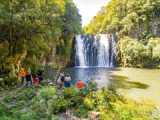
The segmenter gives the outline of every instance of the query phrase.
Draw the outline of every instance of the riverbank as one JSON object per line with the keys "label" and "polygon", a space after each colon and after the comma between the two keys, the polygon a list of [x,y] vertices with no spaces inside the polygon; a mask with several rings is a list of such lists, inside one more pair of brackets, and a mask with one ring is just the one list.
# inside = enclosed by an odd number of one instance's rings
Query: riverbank
{"label": "riverbank", "polygon": [[160,119],[158,107],[159,105],[159,96],[157,91],[159,91],[159,77],[160,70],[156,69],[149,69],[127,68],[117,68],[113,69],[99,68],[74,68],[65,70],[65,72],[69,73],[75,81],[81,78],[85,81],[86,80],[96,80],[99,89],[96,90],[95,86],[88,86],[86,91],[80,91],[73,87],[67,89],[63,89],[59,90],[54,84],[54,86],[42,85],[38,87],[27,87],[15,88],[7,90],[0,91],[0,120],[56,120],[62,120],[66,117],[74,118],[73,120],[85,119],[89,120],[91,116],[90,116],[92,112],[98,114],[98,120],[132,120],[139,119],[143,118],[143,120],[158,120]]}

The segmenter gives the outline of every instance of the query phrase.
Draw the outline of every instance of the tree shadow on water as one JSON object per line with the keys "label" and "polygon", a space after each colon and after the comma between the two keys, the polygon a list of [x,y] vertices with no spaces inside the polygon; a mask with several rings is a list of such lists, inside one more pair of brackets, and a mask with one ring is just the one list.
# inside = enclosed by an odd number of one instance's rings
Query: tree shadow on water
{"label": "tree shadow on water", "polygon": [[110,82],[110,87],[113,88],[117,89],[118,88],[129,89],[133,88],[146,89],[150,86],[149,85],[142,83],[138,82],[128,81],[128,77],[124,76],[116,75],[112,75],[110,79],[111,83]]}

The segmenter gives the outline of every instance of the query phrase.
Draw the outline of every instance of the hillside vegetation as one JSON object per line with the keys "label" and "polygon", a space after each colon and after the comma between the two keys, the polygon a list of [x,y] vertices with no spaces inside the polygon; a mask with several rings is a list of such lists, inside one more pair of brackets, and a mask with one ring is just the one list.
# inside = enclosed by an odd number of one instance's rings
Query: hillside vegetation
{"label": "hillside vegetation", "polygon": [[[55,66],[61,65],[65,65],[69,62],[71,52],[73,36],[81,31],[81,17],[78,12],[78,10],[72,0],[0,0],[0,59],[0,74],[5,75],[7,80],[17,79],[17,74],[20,67],[25,67],[26,69],[30,67],[32,70],[37,68],[42,65],[48,64],[50,63]],[[7,82],[10,83],[12,82]]]}
{"label": "hillside vegetation", "polygon": [[118,62],[123,66],[147,67],[158,67],[160,64],[160,51],[159,53],[160,47],[159,39],[160,35],[160,1],[158,0],[120,0],[122,1],[116,0],[111,0],[108,4],[101,9],[93,19],[90,23],[90,24],[84,27],[84,31],[87,33],[93,34],[102,33],[116,33],[119,43],[117,47],[118,55]]}

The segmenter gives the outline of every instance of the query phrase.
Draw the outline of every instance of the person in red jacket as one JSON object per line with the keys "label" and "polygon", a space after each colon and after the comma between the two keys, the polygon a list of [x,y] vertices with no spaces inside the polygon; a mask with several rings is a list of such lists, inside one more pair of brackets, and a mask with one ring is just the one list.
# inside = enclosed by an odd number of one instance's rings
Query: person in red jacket
{"label": "person in red jacket", "polygon": [[85,82],[81,80],[78,80],[76,84],[76,87],[80,90],[85,88],[86,86]]}
{"label": "person in red jacket", "polygon": [[33,85],[35,86],[39,86],[39,80],[40,82],[38,75],[33,75]]}

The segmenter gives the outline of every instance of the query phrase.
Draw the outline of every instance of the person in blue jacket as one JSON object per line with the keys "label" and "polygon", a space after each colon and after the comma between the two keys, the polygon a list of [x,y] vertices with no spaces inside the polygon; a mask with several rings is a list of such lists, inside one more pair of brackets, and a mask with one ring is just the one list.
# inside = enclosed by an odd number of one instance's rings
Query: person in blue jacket
{"label": "person in blue jacket", "polygon": [[68,73],[65,77],[64,82],[64,87],[66,88],[71,87],[71,77]]}

